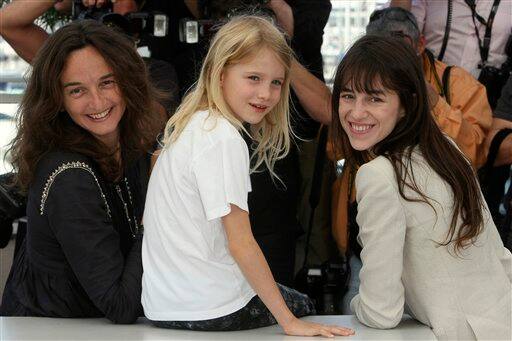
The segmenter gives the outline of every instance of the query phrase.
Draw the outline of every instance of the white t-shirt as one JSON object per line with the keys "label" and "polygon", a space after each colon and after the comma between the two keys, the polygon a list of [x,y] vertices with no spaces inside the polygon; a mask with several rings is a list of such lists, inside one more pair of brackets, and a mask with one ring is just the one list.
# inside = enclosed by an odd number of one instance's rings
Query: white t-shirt
{"label": "white t-shirt", "polygon": [[161,153],[154,167],[149,183],[143,220],[145,228],[142,249],[142,258],[144,271],[142,281],[142,304],[146,315],[150,320],[169,321],[187,321],[211,319],[227,315],[244,307],[256,294],[247,281],[228,250],[226,234],[220,218],[230,213],[230,203],[248,212],[247,199],[251,187],[249,173],[249,156],[247,146],[237,129],[225,119],[219,116],[209,115],[208,110],[195,113],[177,140]]}

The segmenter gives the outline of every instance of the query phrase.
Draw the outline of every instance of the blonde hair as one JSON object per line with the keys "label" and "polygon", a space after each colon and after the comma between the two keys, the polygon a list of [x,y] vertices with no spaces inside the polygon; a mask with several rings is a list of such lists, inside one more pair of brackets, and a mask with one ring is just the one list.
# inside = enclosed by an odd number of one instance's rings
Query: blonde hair
{"label": "blonde hair", "polygon": [[273,169],[276,161],[286,156],[290,149],[292,131],[290,126],[289,115],[289,96],[290,70],[293,53],[287,43],[283,33],[278,30],[268,19],[258,16],[244,15],[235,17],[221,27],[214,37],[204,61],[198,81],[185,97],[175,113],[167,123],[163,141],[166,147],[178,138],[194,113],[200,110],[209,110],[209,115],[221,115],[240,131],[247,132],[242,123],[238,120],[225,101],[221,87],[221,74],[227,66],[239,63],[246,58],[253,56],[263,48],[267,48],[274,53],[285,68],[285,76],[279,101],[260,123],[251,127],[251,136],[257,145],[251,157],[252,164],[251,172],[255,171],[264,163],[273,177],[278,178]]}

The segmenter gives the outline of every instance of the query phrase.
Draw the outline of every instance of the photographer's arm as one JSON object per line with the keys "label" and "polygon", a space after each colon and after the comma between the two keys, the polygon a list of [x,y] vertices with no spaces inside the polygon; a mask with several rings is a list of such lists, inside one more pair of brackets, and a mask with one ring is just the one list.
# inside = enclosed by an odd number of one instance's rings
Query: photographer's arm
{"label": "photographer's arm", "polygon": [[34,23],[35,20],[53,6],[54,0],[43,0],[39,1],[23,0],[16,0],[0,9],[0,34],[12,47],[21,58],[30,63],[31,63],[37,52],[44,43],[48,37],[48,33]]}
{"label": "photographer's arm", "polygon": [[[509,134],[503,141],[500,146],[494,165],[494,167],[503,166],[503,165],[512,164],[512,134]],[[508,128],[512,130],[512,122],[507,120],[494,117],[491,128],[489,132],[486,137],[485,144],[487,153],[491,143],[495,135],[502,129]]]}
{"label": "photographer's arm", "polygon": [[292,8],[287,4],[285,0],[270,0],[267,6],[273,11],[279,24],[291,39],[294,34],[294,18]]}
{"label": "photographer's arm", "polygon": [[325,83],[316,77],[295,59],[292,61],[291,74],[291,85],[297,96],[302,106],[313,119],[324,124],[330,124],[331,120],[331,92]]}
{"label": "photographer's arm", "polygon": [[222,218],[228,241],[228,245],[230,252],[254,290],[276,319],[279,324],[284,330],[286,334],[291,335],[311,336],[320,335],[327,337],[332,337],[335,335],[352,335],[353,331],[349,329],[312,323],[297,319],[289,310],[275,282],[268,265],[260,248],[254,238],[251,229],[248,213],[235,205],[231,204],[231,212]]}
{"label": "photographer's arm", "polygon": [[[510,77],[502,90],[502,92],[495,109],[492,125],[490,130],[486,137],[486,150],[488,151],[493,138],[499,130],[506,128],[512,129],[512,77]],[[509,134],[501,144],[494,165],[495,167],[508,164],[512,164],[512,134]]]}

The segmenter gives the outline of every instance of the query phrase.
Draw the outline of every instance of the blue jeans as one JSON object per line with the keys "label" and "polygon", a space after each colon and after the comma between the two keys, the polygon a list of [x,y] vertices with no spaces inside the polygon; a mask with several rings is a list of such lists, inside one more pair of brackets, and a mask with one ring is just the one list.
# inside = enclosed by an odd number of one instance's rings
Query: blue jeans
{"label": "blue jeans", "polygon": [[356,256],[352,255],[349,260],[349,264],[351,273],[348,285],[348,288],[346,293],[342,300],[341,305],[341,310],[343,314],[350,315],[354,314],[350,308],[350,303],[353,297],[354,297],[358,294],[360,282],[359,275],[360,269],[361,271],[362,264],[361,260]]}

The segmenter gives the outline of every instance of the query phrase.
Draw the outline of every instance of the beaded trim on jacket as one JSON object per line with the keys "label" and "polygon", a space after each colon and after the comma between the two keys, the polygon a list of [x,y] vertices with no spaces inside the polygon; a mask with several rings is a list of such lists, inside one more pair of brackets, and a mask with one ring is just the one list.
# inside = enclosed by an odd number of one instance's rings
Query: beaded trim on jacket
{"label": "beaded trim on jacket", "polygon": [[44,213],[45,204],[49,194],[49,192],[54,181],[57,176],[64,171],[70,169],[82,169],[90,173],[93,177],[97,185],[104,202],[106,208],[107,214],[109,218],[111,217],[110,208],[107,202],[106,197],[99,183],[98,179],[96,175],[90,166],[83,162],[76,161],[64,163],[52,172],[48,178],[45,184],[42,194],[40,208],[40,214],[43,215]]}

